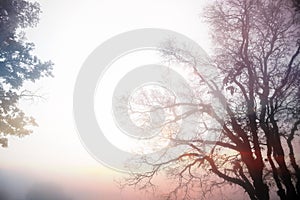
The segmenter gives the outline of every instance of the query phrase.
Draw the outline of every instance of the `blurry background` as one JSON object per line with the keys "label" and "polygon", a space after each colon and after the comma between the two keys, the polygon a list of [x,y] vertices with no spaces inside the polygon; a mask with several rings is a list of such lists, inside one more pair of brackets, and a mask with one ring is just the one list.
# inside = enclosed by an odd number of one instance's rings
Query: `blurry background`
{"label": "blurry background", "polygon": [[0,188],[14,199],[23,200],[26,195],[34,193],[35,188],[45,187],[58,193],[65,193],[66,198],[91,200],[102,199],[118,200],[123,199],[152,199],[151,195],[145,196],[137,191],[126,190],[121,192],[114,181],[125,175],[105,167],[91,157],[82,145],[76,131],[72,114],[73,89],[76,78],[82,64],[89,54],[101,43],[113,36],[126,31],[141,28],[160,28],[169,29],[184,34],[199,43],[205,51],[209,53],[210,44],[206,26],[201,21],[200,13],[205,1],[193,0],[166,0],[162,1],[156,0],[149,1],[129,0],[125,1],[109,0],[90,0],[82,1],[76,0],[52,1],[39,0],[42,12],[38,26],[27,30],[28,40],[36,44],[35,54],[43,60],[51,60],[55,63],[54,70],[55,77],[43,79],[36,83],[25,84],[27,88],[45,97],[34,101],[21,101],[21,106],[28,115],[32,115],[40,126],[34,128],[34,133],[23,138],[10,137],[8,148],[0,148]]}

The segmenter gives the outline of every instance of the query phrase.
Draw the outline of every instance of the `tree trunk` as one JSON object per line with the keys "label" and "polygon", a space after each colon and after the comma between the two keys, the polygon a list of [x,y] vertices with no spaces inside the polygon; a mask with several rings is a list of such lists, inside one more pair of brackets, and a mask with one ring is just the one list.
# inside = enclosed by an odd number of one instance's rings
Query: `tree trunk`
{"label": "tree trunk", "polygon": [[288,199],[299,199],[294,186],[291,179],[291,175],[287,167],[284,156],[284,152],[281,144],[279,135],[275,133],[274,138],[274,152],[273,154],[275,159],[279,166],[281,173],[282,181],[286,188],[286,194]]}
{"label": "tree trunk", "polygon": [[287,140],[287,142],[289,149],[289,155],[290,161],[292,166],[295,171],[296,177],[296,190],[299,197],[300,195],[300,169],[297,163],[296,162],[292,141],[294,138],[295,133],[298,129],[297,128],[299,124],[300,126],[300,120],[296,121]]}
{"label": "tree trunk", "polygon": [[256,195],[259,200],[269,200],[269,190],[268,186],[264,183],[262,176],[262,170],[254,169],[252,173],[250,173],[253,180],[253,184],[255,189]]}
{"label": "tree trunk", "polygon": [[256,197],[260,200],[269,200],[269,190],[268,186],[264,183],[263,178],[263,164],[261,160],[259,159],[254,159],[252,155],[251,149],[247,150],[246,151],[246,146],[241,152],[241,157],[243,161],[246,165],[252,179]]}

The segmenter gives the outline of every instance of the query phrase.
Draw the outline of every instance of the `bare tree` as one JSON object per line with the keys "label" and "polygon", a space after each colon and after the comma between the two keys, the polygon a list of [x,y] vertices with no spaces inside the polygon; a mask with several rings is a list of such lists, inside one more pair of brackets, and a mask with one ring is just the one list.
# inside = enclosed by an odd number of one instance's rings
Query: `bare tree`
{"label": "bare tree", "polygon": [[[298,14],[295,10],[291,1],[267,0],[226,0],[224,1],[215,1],[205,9],[205,18],[211,29],[211,33],[214,44],[214,54],[211,61],[218,69],[223,82],[221,88],[212,80],[205,80],[197,67],[199,60],[193,53],[174,42],[169,42],[162,56],[170,61],[183,64],[188,67],[198,79],[198,83],[207,88],[207,92],[221,103],[226,115],[221,116],[217,108],[203,100],[205,93],[196,93],[188,102],[176,103],[172,106],[188,106],[186,113],[182,113],[182,119],[187,120],[193,114],[197,119],[192,125],[199,127],[190,138],[170,137],[173,146],[186,146],[186,150],[160,160],[150,160],[146,158],[141,160],[152,167],[147,171],[140,173],[133,173],[126,181],[126,185],[144,188],[153,186],[154,177],[162,171],[168,178],[177,179],[175,188],[167,195],[168,199],[194,199],[196,194],[203,195],[223,185],[236,185],[242,188],[251,199],[265,200],[270,198],[270,191],[276,191],[279,199],[300,199],[300,171],[295,152],[296,140],[299,136],[300,114],[300,58],[300,27],[296,20]],[[220,134],[214,139],[208,139],[202,136],[207,132]],[[210,146],[209,153],[203,149],[206,145]],[[164,155],[171,153],[166,150]],[[214,124],[208,122],[209,118]]]}

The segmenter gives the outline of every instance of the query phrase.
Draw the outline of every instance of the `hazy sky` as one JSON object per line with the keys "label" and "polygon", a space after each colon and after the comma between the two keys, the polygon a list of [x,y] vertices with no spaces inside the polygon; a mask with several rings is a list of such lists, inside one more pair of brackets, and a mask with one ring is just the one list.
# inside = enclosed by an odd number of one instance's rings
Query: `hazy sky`
{"label": "hazy sky", "polygon": [[[61,183],[66,190],[76,188],[77,194],[92,195],[86,199],[100,199],[99,195],[107,197],[102,199],[121,199],[118,189],[114,185],[113,180],[121,176],[121,174],[103,166],[92,158],[82,145],[76,131],[72,113],[72,100],[75,80],[82,64],[92,50],[109,38],[120,33],[139,28],[160,28],[169,29],[184,34],[199,43],[208,52],[210,46],[208,38],[207,28],[201,21],[200,17],[201,9],[205,1],[197,0],[128,0],[124,1],[108,0],[39,0],[43,12],[38,27],[28,30],[28,39],[36,44],[36,54],[44,60],[51,60],[55,63],[54,70],[55,77],[50,79],[44,79],[35,84],[27,84],[28,88],[44,96],[46,100],[26,101],[22,102],[22,106],[27,113],[35,117],[39,125],[32,135],[22,138],[10,138],[8,149],[0,149],[0,156],[1,168],[21,174],[27,174],[28,177]],[[138,200],[137,193],[131,193],[134,197]]]}

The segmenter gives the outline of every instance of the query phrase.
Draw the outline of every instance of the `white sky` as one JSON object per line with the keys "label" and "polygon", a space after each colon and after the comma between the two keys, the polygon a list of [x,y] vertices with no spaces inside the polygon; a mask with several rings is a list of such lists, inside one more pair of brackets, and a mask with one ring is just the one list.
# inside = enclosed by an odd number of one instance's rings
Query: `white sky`
{"label": "white sky", "polygon": [[38,176],[48,178],[53,174],[52,179],[59,180],[60,175],[80,176],[95,175],[105,183],[112,184],[113,177],[118,177],[120,174],[103,166],[92,158],[82,146],[74,125],[72,111],[72,99],[75,80],[82,64],[92,50],[109,38],[123,32],[139,28],[160,28],[169,29],[183,34],[198,42],[206,52],[210,46],[208,39],[207,27],[202,24],[199,16],[204,0],[128,0],[124,1],[110,0],[39,0],[43,12],[38,27],[28,31],[28,39],[36,44],[36,55],[45,60],[51,59],[55,63],[54,70],[54,78],[41,80],[36,84],[27,84],[33,90],[37,90],[47,98],[45,101],[23,102],[22,105],[27,113],[35,117],[39,125],[30,136],[23,138],[10,138],[8,149],[0,149],[0,160],[2,167],[32,174]]}

